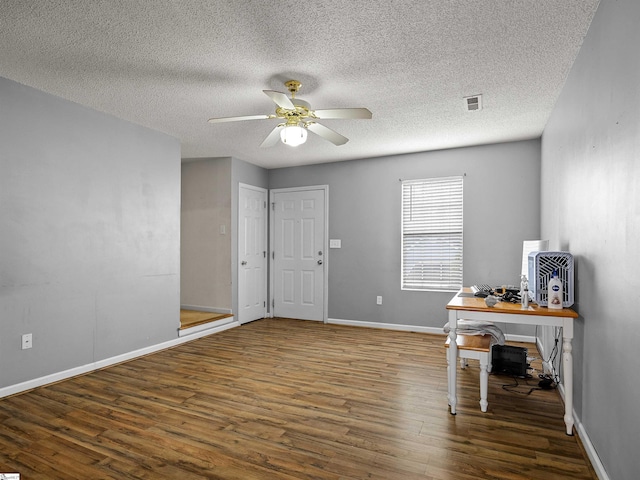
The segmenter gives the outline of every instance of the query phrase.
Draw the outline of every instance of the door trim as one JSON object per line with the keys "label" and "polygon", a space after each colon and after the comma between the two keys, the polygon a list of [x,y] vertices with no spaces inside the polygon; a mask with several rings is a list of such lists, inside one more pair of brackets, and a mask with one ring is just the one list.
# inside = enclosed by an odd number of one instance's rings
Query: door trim
{"label": "door trim", "polygon": [[270,318],[274,316],[274,304],[275,300],[274,291],[275,279],[274,264],[273,266],[275,250],[273,250],[275,242],[274,236],[275,232],[274,198],[277,193],[291,193],[315,190],[322,190],[324,193],[324,214],[323,225],[324,229],[323,246],[324,257],[323,266],[323,323],[328,324],[328,298],[329,244],[329,185],[317,185],[312,186],[294,187],[274,189],[269,190],[269,257],[268,261],[269,275],[269,298],[268,305]]}

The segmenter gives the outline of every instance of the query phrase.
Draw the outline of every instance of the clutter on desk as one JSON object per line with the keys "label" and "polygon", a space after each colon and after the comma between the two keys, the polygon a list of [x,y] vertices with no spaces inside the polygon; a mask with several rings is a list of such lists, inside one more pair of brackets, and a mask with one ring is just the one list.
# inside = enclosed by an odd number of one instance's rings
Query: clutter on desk
{"label": "clutter on desk", "polygon": [[512,303],[521,303],[521,298],[520,294],[521,290],[514,286],[506,285],[493,288],[486,284],[477,284],[470,287],[474,297],[484,298],[487,306],[493,306],[497,303],[492,299],[487,302],[487,298],[491,296],[495,297],[496,301],[504,301]]}
{"label": "clutter on desk", "polygon": [[508,291],[499,297],[501,301],[513,303],[519,303],[521,302],[521,298],[519,294],[520,293],[515,293],[511,291]]}

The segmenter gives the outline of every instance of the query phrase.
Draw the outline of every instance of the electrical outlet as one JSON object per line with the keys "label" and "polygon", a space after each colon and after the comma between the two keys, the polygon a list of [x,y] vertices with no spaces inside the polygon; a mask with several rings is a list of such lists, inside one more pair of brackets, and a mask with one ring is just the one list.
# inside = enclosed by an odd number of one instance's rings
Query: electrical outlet
{"label": "electrical outlet", "polygon": [[22,349],[28,349],[32,348],[32,334],[31,333],[22,335]]}
{"label": "electrical outlet", "polygon": [[376,301],[377,305],[382,305],[382,296],[377,296]]}

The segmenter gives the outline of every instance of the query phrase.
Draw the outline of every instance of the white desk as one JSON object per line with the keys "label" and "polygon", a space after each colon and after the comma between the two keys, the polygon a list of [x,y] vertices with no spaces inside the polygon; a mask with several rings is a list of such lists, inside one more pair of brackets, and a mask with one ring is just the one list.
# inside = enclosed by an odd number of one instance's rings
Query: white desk
{"label": "white desk", "polygon": [[464,288],[455,295],[447,305],[450,330],[450,346],[448,350],[449,360],[448,378],[449,382],[449,405],[451,414],[456,415],[457,393],[456,389],[457,371],[456,364],[457,360],[456,331],[457,321],[461,319],[509,323],[562,327],[563,337],[562,345],[563,379],[565,399],[565,413],[564,417],[567,435],[573,435],[574,420],[573,415],[573,362],[572,353],[573,321],[579,316],[575,311],[569,308],[555,310],[531,304],[526,310],[521,305],[504,302],[500,302],[494,307],[487,307],[483,298],[468,296],[460,296],[460,292],[471,293],[470,288]]}

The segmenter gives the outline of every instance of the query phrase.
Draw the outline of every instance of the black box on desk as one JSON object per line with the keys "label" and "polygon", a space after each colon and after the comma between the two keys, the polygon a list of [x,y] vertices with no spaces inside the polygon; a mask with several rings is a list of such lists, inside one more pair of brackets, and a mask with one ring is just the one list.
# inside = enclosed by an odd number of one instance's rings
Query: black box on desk
{"label": "black box on desk", "polygon": [[527,360],[528,351],[527,348],[507,345],[492,345],[492,373],[523,377],[526,376],[528,367]]}

